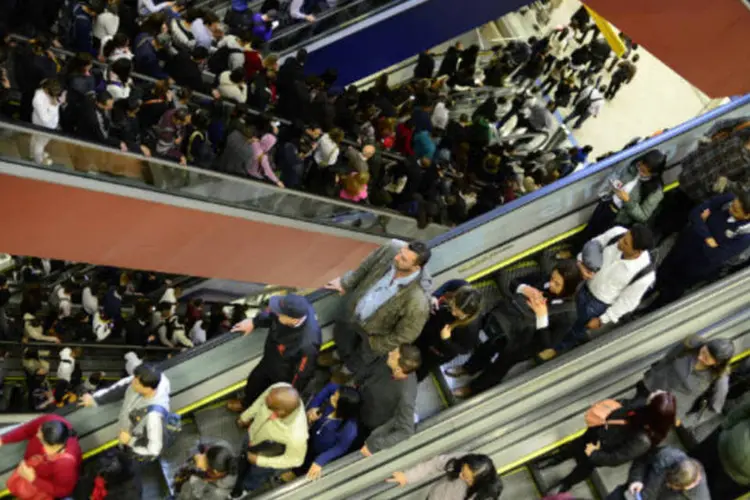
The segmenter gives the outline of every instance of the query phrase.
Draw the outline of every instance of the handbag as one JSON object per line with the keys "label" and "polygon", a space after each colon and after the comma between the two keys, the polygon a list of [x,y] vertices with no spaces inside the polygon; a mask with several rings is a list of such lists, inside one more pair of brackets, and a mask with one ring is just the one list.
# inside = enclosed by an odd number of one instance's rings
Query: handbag
{"label": "handbag", "polygon": [[608,420],[608,417],[615,411],[623,407],[618,401],[611,399],[606,399],[592,405],[585,413],[584,417],[587,427],[594,427],[610,425],[623,425],[627,422],[624,420]]}
{"label": "handbag", "polygon": [[[20,476],[17,467],[8,480],[6,485],[11,494],[20,500],[54,500],[54,497],[40,490],[31,482]],[[28,460],[26,462],[29,467],[34,468],[46,459],[36,454]]]}

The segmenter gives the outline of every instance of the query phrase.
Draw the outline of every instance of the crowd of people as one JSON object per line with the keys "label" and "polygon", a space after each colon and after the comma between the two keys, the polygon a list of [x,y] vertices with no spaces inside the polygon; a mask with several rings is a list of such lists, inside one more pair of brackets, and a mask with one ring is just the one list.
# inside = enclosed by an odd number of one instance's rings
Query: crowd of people
{"label": "crowd of people", "polygon": [[[617,169],[601,187],[599,203],[585,231],[565,249],[546,254],[528,275],[498,278],[501,300],[487,305],[478,289],[464,280],[451,280],[434,290],[427,267],[431,253],[426,243],[393,241],[372,253],[358,268],[326,285],[341,296],[341,310],[333,332],[336,348],[321,353],[322,333],[310,301],[296,294],[273,297],[265,311],[248,320],[245,308],[236,305],[230,317],[221,303],[207,311],[200,300],[190,300],[178,314],[179,289],[155,274],[116,271],[59,283],[50,290],[35,286],[54,264],[31,258],[22,267],[23,295],[18,314],[10,306],[7,278],[0,278],[0,328],[5,337],[37,342],[113,342],[184,349],[229,331],[248,336],[261,327],[267,331],[262,360],[249,374],[243,397],[227,403],[245,434],[242,443],[213,442],[206,435],[174,479],[175,496],[182,500],[241,498],[266,486],[270,480],[318,479],[331,462],[351,451],[367,457],[412,437],[419,380],[463,354],[470,358],[444,372],[465,382],[454,394],[463,399],[495,387],[522,361],[543,363],[636,316],[670,303],[695,287],[742,266],[750,254],[750,194],[745,157],[748,135],[745,118],[719,123],[681,163],[680,189],[665,197],[662,177],[669,159],[655,148]],[[345,199],[393,208],[427,221],[458,223],[573,171],[592,149],[557,151],[553,161],[536,152],[519,156],[515,144],[498,140],[498,129],[510,120],[528,131],[546,130],[552,111],[574,105],[567,119],[579,127],[635,75],[636,54],[612,60],[585,10],[549,36],[504,46],[483,72],[483,86],[501,86],[509,81],[525,90],[541,79],[542,89],[526,91],[509,101],[492,96],[471,116],[451,117],[451,89],[476,86],[478,48],[452,47],[436,72],[432,54],[420,54],[413,81],[393,89],[383,77],[372,90],[337,89],[335,72],[306,77],[304,50],[279,67],[277,57],[258,52],[273,15],[258,19],[235,1],[228,34],[214,14],[181,4],[140,2],[129,18],[122,17],[117,1],[65,4],[23,23],[34,30],[34,41],[12,50],[15,86],[4,80],[5,90],[20,89],[18,108],[2,108],[42,128],[57,129],[100,144]],[[746,389],[733,391],[729,365],[736,351],[731,340],[690,337],[669,351],[644,374],[633,398],[598,402],[586,413],[587,433],[539,463],[544,468],[575,458],[575,469],[546,492],[560,499],[598,468],[631,464],[627,482],[611,493],[610,500],[628,497],[732,500],[750,489],[750,407]],[[0,436],[0,445],[29,440],[24,459],[10,478],[8,487],[17,498],[139,498],[144,466],[158,459],[179,431],[169,402],[170,382],[154,363],[128,355],[124,379],[106,388],[96,373],[82,381],[78,349],[62,348],[55,391],[47,383],[49,364],[34,348],[23,351],[30,406],[44,412],[72,402],[91,408],[120,400],[118,445],[81,476],[81,450],[71,422],[49,413]],[[438,456],[388,479],[399,486],[437,476],[427,498],[498,499],[504,487],[490,456],[459,453]],[[697,410],[718,417],[721,425],[686,452],[665,443],[670,431],[687,432]],[[33,136],[29,155],[38,163],[53,163],[46,136]],[[62,43],[78,53],[64,64],[51,50],[53,27]],[[282,127],[266,116],[247,113],[248,105],[292,120],[293,126]],[[321,388],[312,383],[316,367],[332,370],[330,378]],[[387,166],[381,153],[397,150],[405,159]],[[146,87],[134,81],[133,70],[159,80]],[[608,87],[597,81],[609,62],[612,73]],[[109,63],[102,75],[92,74],[95,58]],[[211,96],[196,107],[191,90]],[[656,247],[669,250],[663,263],[656,259]],[[126,296],[132,301],[132,314],[121,313]],[[308,1],[297,12],[312,17]],[[203,68],[217,76],[205,84]],[[227,116],[225,100],[237,102]],[[359,146],[344,149],[347,136]],[[175,99],[171,83],[183,85]],[[631,53],[638,48],[623,35]],[[542,90],[554,98],[543,104]]]}
{"label": "crowd of people", "polygon": [[[280,65],[277,55],[264,52],[270,4],[253,16],[244,2],[235,1],[225,24],[212,11],[181,2],[132,6],[127,1],[64,1],[59,14],[25,18],[17,25],[34,36],[28,43],[6,39],[0,57],[3,68],[0,114],[7,119],[21,119],[49,132],[58,131],[93,143],[140,155],[142,160],[122,157],[101,162],[90,153],[68,158],[46,136],[32,135],[27,156],[39,164],[74,162],[76,169],[136,177],[146,182],[157,183],[147,158],[158,158],[348,201],[392,209],[416,217],[421,223],[458,224],[573,172],[587,163],[591,146],[555,149],[550,152],[523,149],[529,139],[510,139],[499,131],[509,123],[513,130],[550,135],[562,125],[553,112],[569,107],[578,127],[605,104],[599,88],[609,60],[612,73],[607,99],[635,75],[634,57],[617,59],[601,35],[585,41],[593,22],[576,20],[542,38],[535,37],[496,48],[488,66],[482,69],[478,45],[450,47],[435,72],[436,60],[428,51],[420,55],[413,80],[391,86],[386,73],[369,90],[338,86],[335,68],[316,76],[305,73],[307,52],[303,49]],[[453,113],[458,93],[477,86],[514,89],[512,96],[496,98],[493,92],[474,112]],[[56,45],[72,50],[74,55],[62,56]],[[270,115],[282,117],[292,124],[282,125]],[[173,182],[186,182],[182,176],[169,176]],[[18,13],[32,7],[18,3]],[[629,43],[629,52],[637,51],[637,45]]]}

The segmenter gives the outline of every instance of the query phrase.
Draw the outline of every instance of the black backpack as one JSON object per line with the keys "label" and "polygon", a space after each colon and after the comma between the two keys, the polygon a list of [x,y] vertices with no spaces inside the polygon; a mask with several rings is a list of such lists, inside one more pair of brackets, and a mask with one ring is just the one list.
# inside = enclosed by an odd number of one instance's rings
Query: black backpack
{"label": "black backpack", "polygon": [[217,77],[223,72],[229,70],[229,60],[232,54],[242,53],[244,49],[236,48],[231,48],[225,45],[220,48],[211,55],[207,63],[207,69]]}

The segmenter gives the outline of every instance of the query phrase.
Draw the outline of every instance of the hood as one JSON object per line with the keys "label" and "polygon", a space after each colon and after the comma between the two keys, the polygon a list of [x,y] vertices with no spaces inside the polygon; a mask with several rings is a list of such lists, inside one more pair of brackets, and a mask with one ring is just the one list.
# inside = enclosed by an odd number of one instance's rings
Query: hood
{"label": "hood", "polygon": [[161,297],[159,302],[167,302],[172,304],[176,304],[178,302],[177,301],[174,288],[170,287],[169,286]]}
{"label": "hood", "polygon": [[124,359],[129,362],[136,362],[140,361],[140,359],[136,353],[132,351],[129,352],[128,352],[124,355]]}
{"label": "hood", "polygon": [[35,319],[35,317],[33,314],[26,312],[23,317],[24,321],[31,321]]}
{"label": "hood", "polygon": [[125,370],[129,376],[132,376],[135,369],[144,362],[138,357],[136,353],[131,351],[125,354],[124,357],[126,361]]}
{"label": "hood", "polygon": [[222,72],[219,76],[219,85],[222,86],[227,86],[238,85],[236,84],[230,80],[230,76],[231,72],[229,71],[224,71],[226,72]]}
{"label": "hood", "polygon": [[272,134],[268,133],[263,135],[260,141],[260,145],[263,152],[266,153],[276,144],[277,140],[276,136]]}
{"label": "hood", "polygon": [[71,349],[66,347],[60,351],[59,356],[60,360],[74,361],[72,355],[72,351]]}

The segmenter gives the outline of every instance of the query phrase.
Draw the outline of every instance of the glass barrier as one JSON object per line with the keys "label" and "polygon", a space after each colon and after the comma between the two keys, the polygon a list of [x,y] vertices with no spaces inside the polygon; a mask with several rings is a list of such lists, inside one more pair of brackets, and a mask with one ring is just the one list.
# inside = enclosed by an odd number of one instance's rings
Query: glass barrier
{"label": "glass barrier", "polygon": [[0,158],[31,165],[32,148],[37,148],[40,158],[42,150],[51,163],[48,167],[59,171],[88,175],[100,180],[138,187],[148,187],[163,192],[260,212],[276,216],[390,238],[415,239],[429,239],[447,230],[445,226],[433,225],[423,229],[418,228],[416,220],[397,213],[374,209],[368,206],[352,204],[288,189],[282,189],[268,183],[223,174],[209,170],[185,166],[155,158],[146,158],[142,156],[113,150],[25,126],[5,122],[0,125]]}
{"label": "glass barrier", "polygon": [[312,23],[302,20],[298,21],[292,20],[292,24],[277,31],[268,43],[267,47],[270,52],[285,53],[290,53],[314,41],[357,23],[370,16],[396,5],[404,3],[403,0],[344,0],[336,3],[336,7],[325,10],[315,15],[317,19]]}

